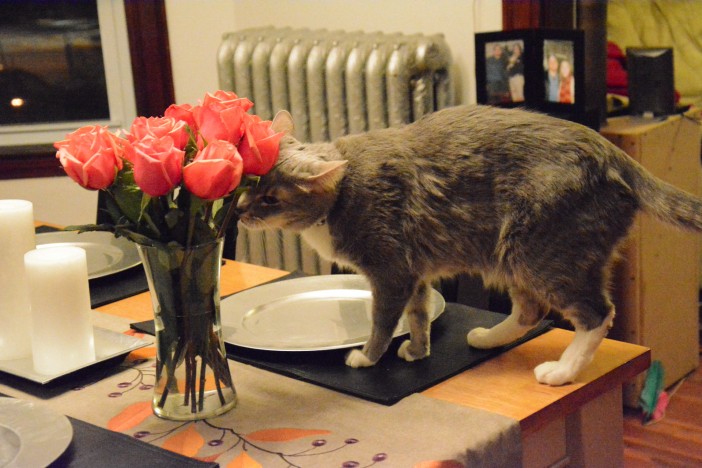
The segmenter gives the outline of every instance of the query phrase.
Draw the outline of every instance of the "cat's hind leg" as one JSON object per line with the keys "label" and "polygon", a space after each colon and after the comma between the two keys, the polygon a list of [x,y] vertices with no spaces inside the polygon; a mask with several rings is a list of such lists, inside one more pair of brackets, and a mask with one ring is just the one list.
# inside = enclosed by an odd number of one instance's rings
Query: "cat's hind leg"
{"label": "cat's hind leg", "polygon": [[504,320],[491,328],[478,327],[470,331],[467,336],[468,344],[473,347],[481,349],[488,349],[502,346],[511,343],[525,335],[529,331],[535,327],[544,317],[546,310],[526,292],[515,288],[510,289],[510,297],[512,301],[512,307],[511,314]]}
{"label": "cat's hind leg", "polygon": [[410,339],[403,342],[398,350],[398,356],[409,362],[410,362],[430,356],[430,333],[431,323],[429,318],[428,309],[429,287],[425,282],[418,286],[417,290],[410,300],[405,310],[406,318],[408,322],[410,333]]}
{"label": "cat's hind leg", "polygon": [[[607,334],[612,325],[615,313],[614,307],[607,298],[603,297],[604,303],[599,306],[595,306],[596,309],[604,310],[604,314],[598,314],[601,322],[594,324],[589,321],[578,320],[579,312],[592,310],[593,305],[580,303],[571,307],[576,311],[572,320],[575,326],[575,336],[562,354],[558,361],[543,362],[534,369],[536,379],[541,383],[556,386],[572,382],[579,374],[592,360],[597,349]],[[563,313],[567,316],[573,314]]]}

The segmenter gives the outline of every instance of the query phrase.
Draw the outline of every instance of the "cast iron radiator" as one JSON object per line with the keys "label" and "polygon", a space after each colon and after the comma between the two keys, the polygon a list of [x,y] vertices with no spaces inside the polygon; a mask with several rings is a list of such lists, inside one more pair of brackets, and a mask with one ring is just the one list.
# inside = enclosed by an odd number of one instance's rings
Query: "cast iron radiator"
{"label": "cast iron radiator", "polygon": [[[289,110],[295,123],[295,138],[304,142],[327,141],[344,135],[409,123],[430,112],[452,105],[453,99],[450,70],[451,53],[443,37],[439,35],[432,36],[278,28],[267,27],[248,29],[225,34],[218,51],[218,72],[220,89],[235,91],[239,96],[251,99],[256,104],[252,111],[264,119],[271,119],[278,110]],[[331,265],[317,256],[296,234],[277,231],[248,231],[240,225],[236,251],[236,260],[292,271],[301,270],[309,274],[328,274]]]}

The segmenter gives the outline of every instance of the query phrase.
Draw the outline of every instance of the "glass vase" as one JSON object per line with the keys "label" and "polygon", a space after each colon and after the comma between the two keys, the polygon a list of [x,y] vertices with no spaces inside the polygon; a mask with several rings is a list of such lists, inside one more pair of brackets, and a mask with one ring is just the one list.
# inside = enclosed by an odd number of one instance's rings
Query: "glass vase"
{"label": "glass vase", "polygon": [[219,287],[223,240],[219,240],[187,248],[176,246],[148,246],[137,244],[147,277],[154,313],[157,351],[156,360],[156,379],[152,404],[154,413],[160,417],[173,420],[194,420],[208,418],[223,414],[236,405],[236,393],[229,368],[221,332]]}

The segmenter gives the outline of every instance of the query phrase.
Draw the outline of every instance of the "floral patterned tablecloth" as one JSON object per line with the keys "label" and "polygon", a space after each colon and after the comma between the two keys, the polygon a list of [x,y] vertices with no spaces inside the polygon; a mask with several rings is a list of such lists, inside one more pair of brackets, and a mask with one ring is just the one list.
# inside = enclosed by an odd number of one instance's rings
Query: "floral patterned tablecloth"
{"label": "floral patterned tablecloth", "polygon": [[[372,466],[402,467],[519,466],[521,461],[521,436],[517,421],[485,411],[462,407],[415,394],[390,407],[369,402],[233,361],[230,365],[238,394],[238,404],[231,412],[216,418],[187,423],[162,420],[153,415],[150,405],[155,372],[153,347],[145,347],[130,354],[120,366],[105,374],[89,376],[74,386],[59,389],[19,383],[15,378],[9,382],[0,375],[0,391],[15,397],[42,401],[61,413],[190,457],[219,463],[223,467],[349,467]],[[95,325],[116,330],[128,330],[128,321],[95,311]]]}

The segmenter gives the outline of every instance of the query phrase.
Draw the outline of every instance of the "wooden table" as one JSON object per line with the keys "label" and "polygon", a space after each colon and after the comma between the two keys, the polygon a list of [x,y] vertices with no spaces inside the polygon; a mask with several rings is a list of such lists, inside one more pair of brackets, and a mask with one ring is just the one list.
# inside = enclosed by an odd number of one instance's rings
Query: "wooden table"
{"label": "wooden table", "polygon": [[461,405],[490,411],[517,419],[522,430],[524,466],[549,466],[570,464],[570,466],[623,466],[623,417],[622,384],[647,369],[650,363],[650,351],[644,347],[606,339],[597,352],[594,360],[573,384],[557,387],[542,385],[535,380],[533,368],[541,362],[557,359],[570,341],[574,333],[559,329],[554,329],[486,362],[464,372],[425,391],[425,395]]}
{"label": "wooden table", "polygon": [[[425,395],[456,404],[498,413],[518,420],[522,431],[524,466],[547,466],[568,462],[573,466],[621,466],[623,462],[623,427],[622,384],[647,369],[650,363],[649,348],[606,339],[596,354],[593,362],[573,384],[557,387],[542,385],[535,380],[532,368],[544,361],[557,359],[573,337],[571,332],[559,329],[554,329],[485,363],[464,372],[425,391]],[[222,269],[221,294],[226,295],[284,276],[287,272],[228,260]],[[136,320],[152,319],[151,305],[148,292],[99,308],[99,311]]]}

